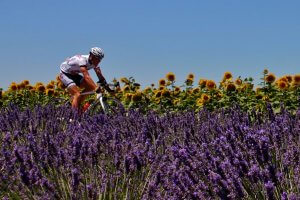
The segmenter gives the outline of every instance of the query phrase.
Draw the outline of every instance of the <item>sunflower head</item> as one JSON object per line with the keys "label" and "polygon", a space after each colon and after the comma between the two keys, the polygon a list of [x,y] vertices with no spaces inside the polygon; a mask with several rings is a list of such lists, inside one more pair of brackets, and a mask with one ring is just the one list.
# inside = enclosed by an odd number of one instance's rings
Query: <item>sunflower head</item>
{"label": "sunflower head", "polygon": [[277,82],[282,81],[286,82],[287,84],[289,82],[286,76],[282,76],[284,77],[280,77]]}
{"label": "sunflower head", "polygon": [[170,97],[170,91],[166,89],[164,90],[162,90],[162,96],[167,98]]}
{"label": "sunflower head", "polygon": [[196,87],[198,88],[193,88],[192,93],[194,94],[198,94],[200,92],[200,88]]}
{"label": "sunflower head", "polygon": [[121,82],[125,84],[129,84],[129,80],[125,77],[122,77],[120,80]]}
{"label": "sunflower head", "polygon": [[299,85],[300,83],[300,74],[297,74],[293,76],[293,82],[297,85]]}
{"label": "sunflower head", "polygon": [[266,74],[265,81],[270,84],[274,82],[276,80],[276,76],[272,73],[271,73],[267,75]]}
{"label": "sunflower head", "polygon": [[55,95],[54,94],[54,89],[46,89],[46,95],[51,96]]}
{"label": "sunflower head", "polygon": [[162,92],[163,91],[159,90],[155,93],[155,98],[160,98],[162,96]]}
{"label": "sunflower head", "polygon": [[146,87],[143,91],[146,93],[148,93],[152,91],[151,87]]}
{"label": "sunflower head", "polygon": [[191,74],[188,74],[187,79],[191,79],[194,80],[194,76],[195,77],[193,73],[189,73]]}
{"label": "sunflower head", "polygon": [[172,82],[175,81],[175,74],[171,72],[170,72],[166,74],[166,78],[167,80]]}
{"label": "sunflower head", "polygon": [[46,85],[46,89],[54,89],[54,87],[55,89],[54,84],[50,83]]}
{"label": "sunflower head", "polygon": [[26,85],[22,82],[16,86],[18,87],[16,88],[20,89],[24,89]]}
{"label": "sunflower head", "polygon": [[15,91],[18,89],[17,85],[14,81],[13,84],[12,82],[9,88],[10,90]]}
{"label": "sunflower head", "polygon": [[207,80],[203,79],[200,79],[198,83],[198,85],[202,88],[206,87]]}
{"label": "sunflower head", "polygon": [[29,90],[34,89],[33,86],[29,85],[26,85],[26,89]]}
{"label": "sunflower head", "polygon": [[29,83],[29,80],[23,80],[22,82],[25,86],[29,85],[30,81]]}
{"label": "sunflower head", "polygon": [[174,89],[175,92],[180,92],[181,88],[180,90],[180,87],[176,86]]}
{"label": "sunflower head", "polygon": [[41,82],[36,82],[35,87],[40,86],[38,85],[43,85],[43,83]]}
{"label": "sunflower head", "polygon": [[282,80],[278,81],[277,86],[280,88],[278,89],[284,90],[288,89],[289,86],[287,82]]}
{"label": "sunflower head", "polygon": [[180,99],[177,99],[173,100],[173,105],[178,105],[180,103]]}
{"label": "sunflower head", "polygon": [[235,80],[235,84],[239,86],[242,85],[242,80],[239,78]]}
{"label": "sunflower head", "polygon": [[166,84],[166,80],[164,79],[160,79],[159,82],[159,86],[165,86]]}
{"label": "sunflower head", "polygon": [[61,81],[57,83],[57,87],[60,89],[65,89],[66,87]]}
{"label": "sunflower head", "polygon": [[285,77],[290,84],[293,80],[293,77],[290,75],[286,75]]}
{"label": "sunflower head", "polygon": [[46,89],[44,85],[39,85],[36,87],[37,91],[41,92],[45,92]]}
{"label": "sunflower head", "polygon": [[230,80],[232,77],[232,73],[230,72],[225,72],[223,78],[223,80]]}
{"label": "sunflower head", "polygon": [[202,107],[204,104],[202,100],[202,98],[198,98],[196,101],[196,106],[198,107]]}
{"label": "sunflower head", "polygon": [[206,103],[210,101],[210,96],[206,94],[202,94],[201,97],[202,101],[205,103]]}
{"label": "sunflower head", "polygon": [[133,94],[132,97],[132,101],[134,102],[138,102],[142,100],[142,93],[141,92],[137,92]]}
{"label": "sunflower head", "polygon": [[129,92],[130,90],[130,89],[129,85],[125,85],[122,90],[124,92]]}
{"label": "sunflower head", "polygon": [[236,89],[236,87],[234,83],[228,83],[226,86],[226,91],[235,91]]}
{"label": "sunflower head", "polygon": [[214,81],[212,80],[207,80],[206,83],[206,87],[208,90],[212,90],[216,88],[216,85]]}
{"label": "sunflower head", "polygon": [[264,69],[263,73],[266,74],[270,73],[269,72],[268,69]]}
{"label": "sunflower head", "polygon": [[192,85],[194,80],[191,78],[187,78],[185,81],[186,85],[190,86],[191,85]]}
{"label": "sunflower head", "polygon": [[131,101],[132,97],[132,94],[130,93],[126,93],[125,96],[125,100],[130,101]]}

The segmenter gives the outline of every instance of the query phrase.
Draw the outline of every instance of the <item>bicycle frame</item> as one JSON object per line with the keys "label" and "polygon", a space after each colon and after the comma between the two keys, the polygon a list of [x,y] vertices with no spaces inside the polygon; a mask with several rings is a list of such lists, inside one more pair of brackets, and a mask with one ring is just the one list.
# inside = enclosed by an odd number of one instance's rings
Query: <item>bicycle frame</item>
{"label": "bicycle frame", "polygon": [[[86,111],[87,112],[88,112],[96,105],[100,102],[100,104],[102,108],[105,113],[109,113],[108,112],[109,109],[107,104],[106,101],[106,97],[102,95],[104,94],[102,93],[98,93],[94,91],[89,91],[91,92],[84,92],[79,95],[85,95],[96,94],[96,100],[90,105]],[[115,85],[113,84],[109,84],[107,85],[115,87]]]}
{"label": "bicycle frame", "polygon": [[95,91],[91,91],[89,92],[85,92],[80,94],[80,95],[84,95],[97,94],[96,96],[96,100],[92,103],[86,111],[86,112],[90,111],[90,109],[94,107],[94,106],[100,102],[100,104],[104,112],[107,112],[107,105],[105,101],[105,98],[102,93],[96,93]]}

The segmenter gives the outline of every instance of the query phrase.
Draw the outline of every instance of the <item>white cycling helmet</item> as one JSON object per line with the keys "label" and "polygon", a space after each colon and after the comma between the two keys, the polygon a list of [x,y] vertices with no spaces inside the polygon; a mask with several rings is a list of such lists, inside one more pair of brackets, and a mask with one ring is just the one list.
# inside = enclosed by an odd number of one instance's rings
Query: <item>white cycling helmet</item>
{"label": "white cycling helmet", "polygon": [[93,47],[92,49],[91,47],[90,54],[91,54],[102,59],[104,57],[104,53],[102,49],[98,47]]}

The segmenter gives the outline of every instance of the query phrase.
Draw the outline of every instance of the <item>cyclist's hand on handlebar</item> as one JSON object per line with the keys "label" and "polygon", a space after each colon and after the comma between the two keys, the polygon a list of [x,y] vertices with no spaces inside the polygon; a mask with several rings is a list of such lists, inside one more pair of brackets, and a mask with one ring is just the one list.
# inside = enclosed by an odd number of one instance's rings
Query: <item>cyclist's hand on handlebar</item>
{"label": "cyclist's hand on handlebar", "polygon": [[95,90],[96,93],[101,93],[102,91],[100,86],[98,86]]}

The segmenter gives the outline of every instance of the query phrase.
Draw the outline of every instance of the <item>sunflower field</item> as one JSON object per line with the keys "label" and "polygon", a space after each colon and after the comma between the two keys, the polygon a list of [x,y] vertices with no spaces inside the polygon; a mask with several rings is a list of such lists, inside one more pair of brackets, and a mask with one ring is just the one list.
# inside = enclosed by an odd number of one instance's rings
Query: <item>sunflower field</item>
{"label": "sunflower field", "polygon": [[[159,200],[169,199],[220,200],[240,199],[245,200],[267,199],[272,200],[300,200],[300,73],[278,77],[264,69],[259,87],[254,86],[252,78],[234,78],[230,72],[226,72],[220,81],[201,79],[196,81],[194,74],[188,74],[183,85],[177,85],[175,74],[170,72],[156,83],[144,88],[131,77],[111,80],[118,85],[114,97],[120,100],[126,109],[113,114],[83,114],[79,113],[57,99],[69,100],[69,96],[59,79],[53,80],[46,84],[41,82],[32,84],[27,80],[17,83],[13,82],[8,89],[0,92],[0,199],[44,199],[67,200],[71,199],[98,200],[128,199]],[[86,101],[92,101],[95,96],[91,95]]]}
{"label": "sunflower field", "polygon": [[[170,72],[156,84],[152,84],[142,89],[139,83],[135,82],[135,79],[131,77],[128,78],[124,77],[119,80],[113,79],[113,83],[121,82],[120,86],[116,88],[116,93],[115,98],[119,99],[127,109],[138,108],[146,112],[150,110],[154,110],[163,113],[173,111],[198,110],[204,108],[211,110],[222,108],[228,108],[234,105],[240,106],[242,110],[247,111],[255,110],[262,111],[266,110],[266,106],[269,102],[277,112],[283,106],[294,113],[299,106],[300,88],[300,74],[288,75],[277,78],[273,73],[269,73],[268,70],[264,70],[259,86],[254,88],[253,80],[251,77],[242,79],[241,77],[234,78],[230,72],[225,72],[223,78],[217,83],[213,80],[200,79],[197,83],[193,73],[188,75],[183,85],[176,85],[176,77],[174,73]],[[70,98],[58,77],[57,79],[45,84],[39,81],[32,86],[27,79],[19,83],[12,82],[8,90],[0,92],[0,106],[6,106],[12,103],[24,108],[55,103],[54,99],[59,97],[67,100]],[[95,96],[91,95],[86,101],[91,101]]]}

